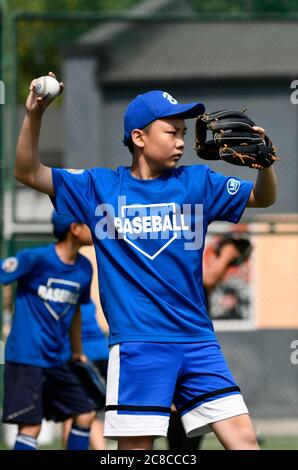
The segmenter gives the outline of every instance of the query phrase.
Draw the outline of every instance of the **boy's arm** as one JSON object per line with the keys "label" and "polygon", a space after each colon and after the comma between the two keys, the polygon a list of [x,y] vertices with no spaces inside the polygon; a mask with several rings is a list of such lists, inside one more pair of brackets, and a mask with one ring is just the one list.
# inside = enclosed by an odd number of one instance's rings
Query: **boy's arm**
{"label": "boy's arm", "polygon": [[[258,174],[256,179],[247,204],[247,207],[268,207],[272,205],[276,201],[277,191],[277,181],[275,172],[272,166],[268,168],[263,170],[259,170]],[[262,127],[254,126],[254,130],[255,130],[260,134],[261,138],[265,139],[265,131]]]}
{"label": "boy's arm", "polygon": [[13,286],[10,284],[3,287],[3,292],[2,290],[3,296],[3,329],[2,331],[4,338],[7,338],[9,334],[11,326],[12,317],[13,311]]}
{"label": "boy's arm", "polygon": [[277,189],[277,181],[274,169],[272,167],[259,171],[256,179],[247,204],[247,207],[268,207],[272,205],[276,201]]}
{"label": "boy's arm", "polygon": [[86,362],[88,361],[87,357],[83,354],[82,339],[82,335],[81,314],[81,310],[79,304],[75,313],[72,320],[70,328],[70,340],[72,356],[72,360],[76,361],[78,360],[82,362]]}
{"label": "boy's arm", "polygon": [[[37,96],[34,92],[34,87],[35,81],[33,80],[30,87],[30,92],[26,102],[26,113],[20,133],[17,145],[15,166],[14,170],[15,176],[22,183],[37,190],[45,193],[54,196],[54,188],[52,178],[52,173],[51,169],[40,162],[39,155],[39,138],[43,113],[50,103]],[[63,90],[63,84],[60,83],[61,93]],[[50,71],[49,75],[56,77]]]}

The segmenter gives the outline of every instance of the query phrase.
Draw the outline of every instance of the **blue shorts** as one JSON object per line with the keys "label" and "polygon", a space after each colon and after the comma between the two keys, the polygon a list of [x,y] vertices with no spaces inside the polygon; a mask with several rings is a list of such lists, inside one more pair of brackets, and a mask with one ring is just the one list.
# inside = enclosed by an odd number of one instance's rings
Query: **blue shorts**
{"label": "blue shorts", "polygon": [[209,425],[223,419],[242,414],[248,413],[239,388],[235,382],[222,354],[220,347],[217,341],[194,343],[163,343],[127,342],[115,345],[110,349],[107,385],[107,394],[104,435],[109,438],[115,438],[123,436],[166,436],[170,414],[171,404],[174,403],[178,412],[181,416],[184,427],[188,437],[194,437],[210,431]]}
{"label": "blue shorts", "polygon": [[53,368],[43,368],[29,365],[6,362],[4,372],[4,397],[2,421],[7,423],[24,424],[40,424],[44,417],[49,420],[58,421],[63,421],[70,417],[95,410],[96,406],[86,390],[82,386],[79,380],[69,368],[67,364]]}

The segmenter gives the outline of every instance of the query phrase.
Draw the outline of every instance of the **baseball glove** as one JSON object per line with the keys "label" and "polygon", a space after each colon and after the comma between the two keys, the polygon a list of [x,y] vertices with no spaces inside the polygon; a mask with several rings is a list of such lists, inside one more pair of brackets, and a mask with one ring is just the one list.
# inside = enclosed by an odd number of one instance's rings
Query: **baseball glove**
{"label": "baseball glove", "polygon": [[[278,158],[275,153],[275,149],[267,135],[263,140],[257,132],[252,128],[256,124],[242,112],[230,110],[223,110],[211,113],[206,113],[198,117],[196,121],[196,127],[195,150],[200,158],[208,160],[223,160],[235,165],[246,166],[256,169],[262,169],[270,167]],[[212,134],[212,140],[206,140],[208,129]]]}
{"label": "baseball glove", "polygon": [[242,264],[250,257],[252,250],[252,245],[250,241],[244,234],[236,233],[228,233],[223,236],[217,245],[215,249],[215,255],[219,256],[223,247],[228,244],[233,244],[239,253],[239,256],[230,263],[230,266],[238,266]]}

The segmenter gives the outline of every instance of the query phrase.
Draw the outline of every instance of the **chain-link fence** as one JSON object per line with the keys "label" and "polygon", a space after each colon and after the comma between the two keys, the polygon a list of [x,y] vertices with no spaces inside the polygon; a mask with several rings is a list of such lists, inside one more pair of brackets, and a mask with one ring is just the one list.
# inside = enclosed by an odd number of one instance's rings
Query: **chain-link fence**
{"label": "chain-link fence", "polygon": [[[276,146],[282,161],[275,164],[279,182],[278,202],[266,211],[254,209],[245,211],[243,230],[249,234],[253,244],[253,254],[243,269],[231,273],[224,286],[220,286],[212,299],[215,323],[226,356],[261,432],[268,434],[298,434],[297,396],[298,380],[294,341],[298,339],[297,293],[296,282],[298,275],[298,188],[296,182],[298,174],[298,161],[295,157],[297,145],[297,108],[294,95],[298,69],[296,60],[298,27],[297,21],[200,20],[191,15],[183,18],[160,15],[153,17],[99,17],[86,15],[50,16],[19,15],[14,18],[14,52],[15,66],[10,87],[10,105],[6,109],[12,150],[24,113],[24,102],[31,79],[53,70],[65,84],[64,94],[51,105],[44,118],[41,140],[41,160],[51,166],[73,168],[130,165],[131,156],[123,144],[123,113],[128,102],[137,94],[153,89],[163,89],[182,102],[201,100],[209,111],[226,108],[248,109],[248,115],[265,128]],[[8,163],[5,196],[4,230],[10,253],[29,238],[37,243],[50,235],[51,203],[47,197],[22,186],[13,179],[11,165],[15,157],[12,153],[6,156]],[[248,179],[256,177],[254,172],[218,162],[210,165],[214,170]],[[183,165],[200,163],[193,152],[194,124],[189,121]],[[211,230],[210,241],[216,234],[239,228],[218,224]],[[234,301],[243,303],[240,311],[232,310]]]}

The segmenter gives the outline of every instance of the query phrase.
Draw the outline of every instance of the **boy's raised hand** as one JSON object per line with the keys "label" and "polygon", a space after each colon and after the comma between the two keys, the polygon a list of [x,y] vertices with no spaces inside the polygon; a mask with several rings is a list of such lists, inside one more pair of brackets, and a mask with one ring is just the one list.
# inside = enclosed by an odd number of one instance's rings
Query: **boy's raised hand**
{"label": "boy's raised hand", "polygon": [[[28,113],[33,116],[37,116],[37,117],[41,116],[46,109],[53,100],[46,100],[42,97],[41,97],[36,94],[34,89],[36,84],[36,79],[35,79],[31,82],[30,87],[30,92],[27,99],[26,103],[26,107],[27,113]],[[63,82],[59,82],[60,88],[60,92],[58,96],[63,92],[64,86]],[[55,74],[53,72],[49,72],[48,75],[54,78],[56,78]]]}

